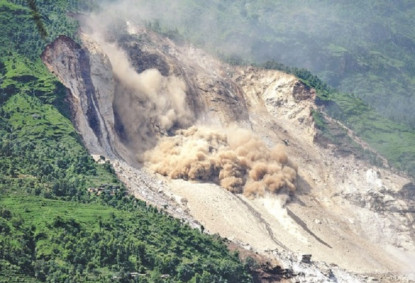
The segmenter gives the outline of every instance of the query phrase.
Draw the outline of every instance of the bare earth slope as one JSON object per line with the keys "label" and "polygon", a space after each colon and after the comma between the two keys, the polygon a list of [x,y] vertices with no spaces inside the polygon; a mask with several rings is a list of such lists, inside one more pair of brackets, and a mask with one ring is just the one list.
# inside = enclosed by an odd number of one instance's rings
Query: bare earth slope
{"label": "bare earth slope", "polygon": [[[252,67],[233,67],[222,63],[192,46],[176,44],[138,27],[129,25],[129,35],[111,42],[130,63],[129,73],[136,72],[140,81],[149,69],[157,70],[157,80],[162,86],[155,87],[155,97],[177,95],[171,89],[178,84],[185,97],[187,115],[179,115],[176,100],[162,104],[154,98],[154,94],[140,86],[152,103],[143,104],[143,95],[137,95],[123,80],[117,68],[120,59],[114,57],[107,38],[93,34],[82,34],[83,46],[72,45],[69,38],[60,38],[47,49],[42,57],[47,66],[58,76],[71,93],[75,123],[91,153],[102,155],[111,160],[118,175],[135,196],[151,203],[209,233],[217,233],[243,247],[276,260],[297,274],[296,280],[307,282],[341,281],[369,281],[372,276],[385,281],[403,280],[415,268],[414,223],[414,210],[411,180],[388,169],[375,167],[351,154],[339,156],[334,145],[323,146],[316,142],[317,133],[310,111],[317,108],[314,103],[315,93],[293,76],[281,72],[257,69]],[[172,179],[152,173],[151,166],[141,162],[145,152],[154,148],[161,137],[173,135],[175,130],[193,125],[206,125],[224,128],[233,124],[250,130],[269,147],[283,143],[291,162],[298,166],[295,192],[278,194],[267,193],[254,197],[232,193],[214,183]],[[158,116],[142,116],[139,109],[152,107],[153,111],[172,111],[174,123],[168,125]],[[311,254],[313,263],[300,263],[302,254]],[[60,59],[67,52],[73,54],[67,62]],[[155,82],[143,80],[145,86]]]}

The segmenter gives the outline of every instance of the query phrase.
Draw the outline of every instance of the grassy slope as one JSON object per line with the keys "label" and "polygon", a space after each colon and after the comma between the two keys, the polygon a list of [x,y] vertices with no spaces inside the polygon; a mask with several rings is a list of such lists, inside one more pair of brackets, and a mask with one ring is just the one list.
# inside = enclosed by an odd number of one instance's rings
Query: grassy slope
{"label": "grassy slope", "polygon": [[[374,149],[379,153],[386,157],[391,165],[400,170],[408,172],[413,177],[415,177],[415,131],[407,125],[396,123],[382,116],[360,99],[352,95],[337,92],[333,91],[329,91],[324,97],[323,108],[329,115],[341,121],[347,126],[354,131],[354,133],[368,143]],[[322,97],[320,91],[320,98]]]}
{"label": "grassy slope", "polygon": [[[222,239],[203,234],[126,195],[124,188],[116,178],[109,164],[99,165],[94,162],[81,144],[80,139],[68,118],[68,110],[65,101],[65,89],[46,69],[37,57],[45,43],[37,33],[28,8],[0,0],[1,42],[0,57],[0,282],[35,282],[40,281],[71,282],[134,282],[158,282],[162,274],[169,274],[167,281],[201,280],[207,282],[227,280],[233,282],[249,280],[248,274],[236,255],[229,253]],[[50,40],[53,34],[65,33],[71,35],[74,29],[73,23],[61,14],[68,9],[67,1],[50,2],[37,0],[39,10],[48,12],[45,17]],[[86,192],[89,187],[102,187],[105,191],[99,196]],[[132,271],[142,273],[139,277],[134,278],[129,275]],[[20,39],[26,42],[20,46]]]}
{"label": "grassy slope", "polygon": [[[388,158],[395,167],[402,170],[408,170],[415,177],[415,134],[414,130],[407,126],[393,122],[383,117],[377,113],[358,99],[343,94],[341,95],[336,94],[332,98],[339,106],[342,112],[342,117],[338,118],[342,120],[359,136],[366,140],[375,149]],[[336,117],[336,112],[331,114]]]}
{"label": "grassy slope", "polygon": [[352,95],[332,91],[328,91],[330,92],[324,97],[323,108],[329,115],[341,121],[347,126],[354,131],[354,133],[365,141],[374,149],[385,157],[391,165],[400,170],[408,172],[413,177],[415,177],[415,131],[407,125],[396,123],[382,116],[360,99]]}

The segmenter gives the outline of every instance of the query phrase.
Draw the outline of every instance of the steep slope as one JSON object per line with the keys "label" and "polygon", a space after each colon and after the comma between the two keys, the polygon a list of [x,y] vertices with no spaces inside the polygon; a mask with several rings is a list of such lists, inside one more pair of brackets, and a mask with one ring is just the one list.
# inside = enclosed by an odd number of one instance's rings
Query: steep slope
{"label": "steep slope", "polygon": [[[296,263],[293,257],[300,253],[311,253],[316,260],[335,264],[352,272],[380,274],[410,272],[415,249],[414,244],[413,200],[410,194],[412,186],[409,179],[384,168],[378,168],[359,158],[358,151],[340,149],[328,141],[321,145],[313,114],[317,107],[314,102],[316,92],[293,76],[280,72],[247,67],[232,68],[188,45],[178,45],[140,27],[129,24],[128,34],[119,33],[117,37],[112,34],[86,32],[82,34],[83,46],[77,46],[68,38],[59,38],[41,55],[49,69],[56,74],[70,91],[75,117],[76,124],[90,152],[105,156],[112,161],[119,177],[136,197],[143,199],[211,233],[217,233],[248,248],[284,262],[285,266],[312,276],[313,269]],[[225,186],[214,177],[204,180],[204,171],[192,181],[179,179],[194,179],[186,175],[167,175],[175,179],[152,174],[154,168],[144,157],[164,140],[179,136],[179,130],[191,126],[207,126],[217,132],[216,137],[227,131],[225,143],[243,136],[232,136],[231,126],[249,129],[257,140],[269,147],[284,143],[284,153],[290,158],[277,166],[296,168],[293,187],[284,179],[277,193],[270,192],[268,182],[253,195],[234,193],[224,190]],[[334,280],[346,275],[343,270],[333,266],[320,273],[322,280]],[[235,171],[235,177],[249,182],[252,173],[241,178],[240,171]],[[61,61],[62,54],[75,54],[70,61]],[[328,119],[333,126],[348,132],[344,126]],[[207,151],[218,150],[211,143]],[[158,156],[162,159],[169,159],[169,154]],[[210,142],[207,137],[202,137],[200,142]],[[348,140],[362,144],[352,136]],[[101,141],[104,135],[108,146]]]}
{"label": "steep slope", "polygon": [[[50,35],[63,34],[75,36],[76,30],[73,18],[69,18],[66,13],[83,5],[77,1],[12,1],[0,0],[0,21],[2,27],[0,33],[0,169],[0,282],[125,282],[170,280],[175,282],[192,280],[250,282],[248,270],[235,253],[230,253],[222,238],[204,234],[144,203],[126,194],[125,188],[117,179],[111,165],[104,162],[95,162],[82,144],[80,137],[70,120],[70,106],[80,106],[72,109],[74,114],[86,111],[93,119],[76,121],[76,126],[94,124],[103,126],[103,131],[93,131],[101,128],[92,127],[89,145],[97,144],[109,153],[112,143],[104,120],[106,105],[97,105],[97,100],[88,100],[83,104],[76,105],[80,98],[72,97],[72,104],[67,101],[67,90],[46,68],[39,57],[48,38],[43,38],[36,29],[36,24],[43,19]],[[95,72],[101,69],[86,69],[87,65],[81,64],[82,68],[78,68],[87,91],[91,93],[89,71]],[[73,52],[66,57],[64,53],[59,59],[69,65],[77,59],[84,60],[87,54]],[[72,41],[62,50],[68,53],[76,44]],[[105,79],[105,74],[100,72],[100,77]],[[109,102],[108,106],[112,112],[112,106]]]}

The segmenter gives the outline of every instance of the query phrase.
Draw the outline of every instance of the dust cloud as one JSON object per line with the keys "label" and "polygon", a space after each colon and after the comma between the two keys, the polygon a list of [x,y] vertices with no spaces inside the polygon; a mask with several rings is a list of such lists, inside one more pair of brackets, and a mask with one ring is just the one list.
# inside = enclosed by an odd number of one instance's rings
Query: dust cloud
{"label": "dust cloud", "polygon": [[146,152],[144,159],[152,170],[162,175],[175,179],[195,180],[209,182],[213,182],[234,193],[242,193],[249,197],[262,196],[267,192],[273,193],[282,192],[289,193],[294,192],[297,174],[297,169],[288,158],[283,145],[277,145],[270,150],[262,141],[257,138],[248,130],[235,127],[220,130],[194,126],[187,129],[176,131],[175,135],[163,137],[153,150]]}
{"label": "dust cloud", "polygon": [[175,76],[163,77],[157,69],[148,69],[138,74],[133,68],[127,58],[126,54],[114,44],[107,44],[104,48],[111,62],[114,73],[126,89],[130,89],[137,99],[146,102],[148,111],[145,111],[145,116],[156,122],[161,131],[167,131],[172,128],[175,123],[181,122],[185,122],[190,118],[189,115],[190,112],[185,103],[186,93],[186,85],[182,80]]}
{"label": "dust cloud", "polygon": [[102,17],[95,15],[83,20],[83,31],[85,36],[94,42],[99,50],[106,55],[111,65],[112,76],[115,80],[114,99],[113,103],[116,120],[116,127],[119,131],[119,135],[122,136],[123,142],[132,149],[142,152],[153,146],[157,135],[169,134],[173,129],[190,126],[194,116],[186,101],[186,95],[187,87],[184,81],[175,75],[163,76],[158,69],[148,69],[141,72],[137,72],[132,65],[127,54],[116,42],[109,40],[109,31],[104,27],[97,24]]}
{"label": "dust cloud", "polygon": [[114,102],[116,110],[120,118],[120,124],[126,129],[127,135],[127,139],[131,144],[138,145],[144,150],[152,143],[157,135],[169,133],[174,128],[188,125],[192,119],[193,115],[186,103],[186,86],[182,79],[175,76],[163,77],[157,69],[148,69],[138,74],[132,67],[123,51],[113,44],[107,44],[105,50],[108,55],[112,65],[114,74],[119,81],[118,87],[116,90]]}

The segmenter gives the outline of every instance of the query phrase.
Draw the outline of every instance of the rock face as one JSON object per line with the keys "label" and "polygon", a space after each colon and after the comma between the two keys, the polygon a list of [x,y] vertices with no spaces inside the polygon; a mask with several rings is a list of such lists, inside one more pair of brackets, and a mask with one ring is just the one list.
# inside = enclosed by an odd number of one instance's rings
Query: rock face
{"label": "rock face", "polygon": [[[181,78],[186,82],[187,90],[187,103],[193,111],[197,119],[202,119],[227,124],[236,121],[246,121],[248,118],[248,113],[243,95],[240,88],[230,78],[226,76],[226,68],[222,66],[220,62],[208,56],[199,50],[189,46],[183,46],[179,47],[167,39],[159,37],[158,35],[142,30],[136,34],[127,35],[121,38],[118,44],[127,54],[131,63],[137,72],[142,72],[149,69],[155,68],[164,76],[177,76]],[[140,43],[136,42],[137,34],[140,39]]]}
{"label": "rock face", "polygon": [[[114,152],[113,148],[114,140],[113,132],[114,124],[114,115],[112,111],[114,78],[113,78],[108,60],[105,56],[96,52],[92,43],[86,42],[85,43],[89,50],[83,48],[71,39],[65,36],[60,36],[51,44],[47,46],[41,57],[43,61],[52,73],[54,73],[69,90],[74,124],[81,134],[85,144],[91,153],[100,154],[114,157]],[[96,88],[97,84],[101,87]]]}
{"label": "rock face", "polygon": [[[176,45],[172,41],[138,27],[129,27],[129,33],[104,39],[91,34],[82,34],[82,47],[66,37],[60,37],[46,48],[42,56],[44,62],[69,90],[74,124],[83,137],[86,146],[91,153],[104,156],[113,162],[118,175],[134,195],[209,233],[217,233],[247,249],[277,260],[287,268],[294,270],[290,276],[301,282],[311,282],[367,281],[371,278],[403,280],[402,273],[414,270],[415,255],[414,196],[415,187],[407,177],[396,174],[385,168],[374,167],[351,152],[343,150],[341,156],[336,145],[316,143],[316,131],[311,113],[319,107],[315,104],[315,91],[302,83],[294,76],[280,72],[249,67],[231,67],[189,45]],[[175,130],[197,124],[225,127],[234,124],[251,130],[269,147],[284,143],[288,154],[298,167],[297,190],[287,204],[285,196],[265,195],[252,199],[225,191],[217,185],[168,179],[151,173],[140,160],[143,153],[156,145],[160,137],[173,135]],[[301,262],[301,254],[313,255],[309,263]],[[352,274],[346,270],[370,275]]]}
{"label": "rock face", "polygon": [[[355,211],[361,216],[357,219],[356,224],[360,225],[365,234],[380,243],[391,244],[394,246],[407,250],[413,249],[413,240],[415,236],[414,232],[415,224],[413,215],[415,206],[413,198],[407,195],[408,189],[414,184],[410,183],[404,185],[400,191],[394,191],[383,184],[380,173],[372,169],[366,170],[366,179],[367,187],[353,192],[347,191],[342,191],[342,197],[348,200],[351,204],[361,209]],[[381,235],[376,232],[376,227],[382,231]],[[372,225],[365,225],[370,221]]]}

